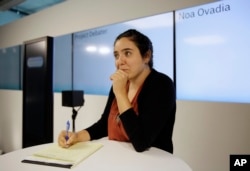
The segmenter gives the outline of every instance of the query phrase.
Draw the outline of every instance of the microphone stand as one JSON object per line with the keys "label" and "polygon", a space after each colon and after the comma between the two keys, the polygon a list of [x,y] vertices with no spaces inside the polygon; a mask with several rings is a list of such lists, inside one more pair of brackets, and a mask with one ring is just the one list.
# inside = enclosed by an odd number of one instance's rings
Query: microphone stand
{"label": "microphone stand", "polygon": [[73,109],[75,108],[73,106],[72,111],[72,120],[73,126],[72,127],[72,131],[75,132],[75,120],[79,110],[80,110],[81,107],[80,106],[78,110]]}

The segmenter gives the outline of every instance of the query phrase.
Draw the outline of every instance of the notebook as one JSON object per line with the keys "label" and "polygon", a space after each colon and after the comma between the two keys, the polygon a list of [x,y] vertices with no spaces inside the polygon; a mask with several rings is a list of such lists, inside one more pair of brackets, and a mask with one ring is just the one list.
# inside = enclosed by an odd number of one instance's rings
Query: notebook
{"label": "notebook", "polygon": [[39,151],[30,156],[28,156],[21,162],[26,163],[37,164],[51,166],[67,168],[72,168],[91,155],[101,148],[103,145],[99,143],[95,142],[80,142],[68,148],[63,148],[61,147],[56,143],[51,144]]}

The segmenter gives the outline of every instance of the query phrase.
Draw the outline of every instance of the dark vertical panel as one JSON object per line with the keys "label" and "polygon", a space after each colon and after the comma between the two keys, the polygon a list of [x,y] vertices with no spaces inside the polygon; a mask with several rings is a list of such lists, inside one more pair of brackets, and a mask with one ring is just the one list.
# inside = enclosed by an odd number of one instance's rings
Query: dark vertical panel
{"label": "dark vertical panel", "polygon": [[53,141],[53,84],[52,78],[53,46],[53,38],[49,37],[42,38],[24,42],[24,53],[23,88],[23,147],[27,147],[40,144],[51,142]]}

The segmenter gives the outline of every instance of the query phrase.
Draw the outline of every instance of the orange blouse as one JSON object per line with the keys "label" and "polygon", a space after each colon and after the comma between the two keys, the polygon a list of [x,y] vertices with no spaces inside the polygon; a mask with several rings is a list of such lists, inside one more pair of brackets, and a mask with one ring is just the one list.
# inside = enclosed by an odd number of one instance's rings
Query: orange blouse
{"label": "orange blouse", "polygon": [[[110,110],[108,121],[108,136],[110,140],[125,141],[129,141],[129,137],[128,137],[126,132],[121,121],[120,120],[119,116],[119,112],[116,99],[114,99]],[[141,89],[140,87],[136,94],[131,103],[132,107],[137,115],[138,115],[138,107],[137,100],[139,93]]]}

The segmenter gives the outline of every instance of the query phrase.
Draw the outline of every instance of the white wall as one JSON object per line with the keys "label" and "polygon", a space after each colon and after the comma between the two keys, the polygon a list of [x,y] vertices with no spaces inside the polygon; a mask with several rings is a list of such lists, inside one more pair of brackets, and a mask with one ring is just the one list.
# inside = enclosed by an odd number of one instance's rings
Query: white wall
{"label": "white wall", "polygon": [[176,122],[173,138],[174,140],[175,154],[185,160],[192,167],[194,171],[229,171],[229,154],[250,154],[250,104],[222,103],[206,102],[184,101],[178,101],[177,105]]}
{"label": "white wall", "polygon": [[[229,171],[229,154],[250,154],[250,136],[249,132],[250,128],[250,104],[221,103],[183,101],[178,101],[177,106],[176,121],[173,138],[174,138],[175,154],[183,159],[192,167],[194,171],[215,171]],[[116,1],[118,0],[94,1],[71,0],[59,5],[22,19],[16,22],[0,27],[0,48],[7,47],[23,43],[24,41],[48,35],[52,36],[56,36],[83,30],[113,23],[170,11],[208,2],[213,0],[178,0],[174,1],[170,0],[160,0],[156,2],[151,0],[138,0]],[[18,91],[0,90],[0,148],[7,152],[21,148],[22,136],[22,92]],[[107,96],[97,96],[87,95],[85,98],[85,105],[79,112],[76,123],[76,129],[80,129],[89,125],[99,118],[106,101]],[[55,92],[54,97],[54,139],[56,142],[57,136],[61,129],[64,129],[66,120],[71,119],[71,108],[61,107],[61,95]]]}
{"label": "white wall", "polygon": [[1,149],[5,152],[7,152],[19,149],[22,147],[22,93],[21,91],[1,90],[0,91],[0,149]]}

